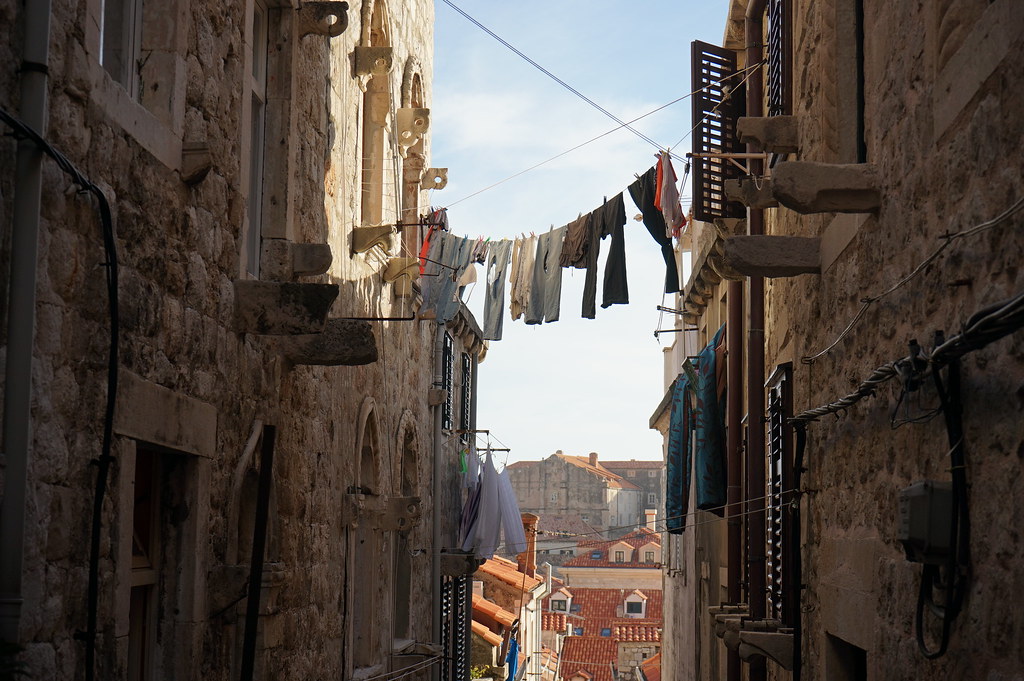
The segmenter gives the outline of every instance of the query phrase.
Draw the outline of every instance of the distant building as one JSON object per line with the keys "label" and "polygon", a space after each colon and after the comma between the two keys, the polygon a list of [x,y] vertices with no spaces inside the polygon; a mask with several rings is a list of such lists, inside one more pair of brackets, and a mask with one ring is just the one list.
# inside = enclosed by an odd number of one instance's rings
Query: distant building
{"label": "distant building", "polygon": [[582,516],[578,514],[566,515],[540,515],[538,527],[537,548],[540,562],[549,563],[557,568],[576,555],[578,541],[602,536],[600,530],[583,520]]}
{"label": "distant building", "polygon": [[661,539],[659,534],[643,526],[617,539],[579,542],[577,550],[577,556],[563,564],[561,570],[569,587],[580,587],[652,588],[660,590],[662,586],[661,562],[662,558]]}
{"label": "distant building", "polygon": [[508,466],[510,478],[522,511],[544,516],[566,516],[577,515],[582,521],[601,531],[627,531],[641,522],[645,496],[641,487],[600,465],[597,452],[591,452],[588,457],[567,455],[559,450],[542,461],[514,463]]}
{"label": "distant building", "polygon": [[[664,520],[665,464],[660,460],[638,460],[632,459],[627,461],[604,461],[600,464],[606,469],[616,474],[637,486],[641,489],[641,505],[643,509],[655,509],[657,520]],[[659,527],[651,529],[664,529]]]}

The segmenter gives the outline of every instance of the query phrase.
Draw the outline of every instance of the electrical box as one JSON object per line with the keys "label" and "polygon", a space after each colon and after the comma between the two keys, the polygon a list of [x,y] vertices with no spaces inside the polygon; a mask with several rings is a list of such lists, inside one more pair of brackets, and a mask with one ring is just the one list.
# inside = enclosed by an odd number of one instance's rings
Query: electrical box
{"label": "electrical box", "polygon": [[950,540],[953,501],[952,486],[951,482],[927,481],[920,481],[899,492],[899,520],[898,539],[902,543],[908,560],[928,564],[941,564],[945,562],[951,549]]}

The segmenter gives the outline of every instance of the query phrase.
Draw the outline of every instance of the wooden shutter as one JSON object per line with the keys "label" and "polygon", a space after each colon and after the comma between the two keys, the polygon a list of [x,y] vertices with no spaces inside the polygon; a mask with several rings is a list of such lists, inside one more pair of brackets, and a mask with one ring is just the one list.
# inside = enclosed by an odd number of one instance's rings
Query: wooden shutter
{"label": "wooden shutter", "polygon": [[792,113],[791,98],[791,23],[789,19],[790,3],[785,0],[767,0],[767,77],[766,81],[767,111],[769,116],[787,115]]}
{"label": "wooden shutter", "polygon": [[767,561],[768,616],[790,627],[794,619],[792,592],[794,587],[791,564],[785,559],[792,547],[791,542],[800,540],[789,531],[791,517],[789,505],[795,497],[792,491],[793,477],[792,426],[787,422],[792,413],[791,365],[787,363],[778,367],[767,383],[768,448],[767,455],[767,525],[766,529]]}
{"label": "wooden shutter", "polygon": [[442,349],[443,388],[446,392],[445,401],[442,406],[442,428],[447,431],[451,430],[453,426],[453,376],[454,354],[454,341],[451,335],[445,332]]}
{"label": "wooden shutter", "polygon": [[[692,137],[692,152],[697,153],[739,153],[746,150],[736,137],[736,120],[745,110],[744,88],[740,84],[742,78],[736,75],[736,54],[731,50],[699,41],[693,41],[691,54],[692,90],[698,93],[693,96],[692,120],[695,128]],[[746,211],[742,204],[725,201],[724,180],[741,177],[740,170],[725,159],[694,158],[692,162],[693,186],[693,211],[695,219],[705,221],[721,218],[745,217]],[[729,76],[735,76],[724,81]]]}
{"label": "wooden shutter", "polygon": [[461,377],[462,381],[460,399],[460,423],[459,428],[463,431],[460,435],[460,441],[464,446],[468,446],[472,440],[474,434],[468,432],[472,425],[472,412],[471,408],[472,400],[472,375],[473,367],[471,357],[469,353],[461,353]]}
{"label": "wooden shutter", "polygon": [[471,601],[472,584],[469,576],[461,576],[454,579],[454,615],[455,619],[453,635],[453,681],[470,681],[471,641]]}

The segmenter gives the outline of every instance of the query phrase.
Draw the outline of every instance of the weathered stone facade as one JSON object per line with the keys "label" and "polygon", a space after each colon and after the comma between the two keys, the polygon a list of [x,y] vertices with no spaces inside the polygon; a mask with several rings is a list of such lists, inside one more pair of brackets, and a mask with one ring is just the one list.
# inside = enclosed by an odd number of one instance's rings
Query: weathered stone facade
{"label": "weathered stone facade", "polygon": [[[1021,294],[1022,212],[1004,213],[1020,205],[1024,165],[1016,152],[1024,119],[1024,78],[1016,66],[1024,55],[1024,15],[1013,1],[950,0],[924,4],[799,0],[784,3],[793,56],[782,73],[791,86],[790,120],[784,126],[742,125],[752,143],[780,153],[769,176],[757,178],[762,191],[739,196],[750,205],[749,225],[722,222],[709,250],[693,244],[695,274],[706,266],[715,275],[693,280],[678,302],[702,329],[725,321],[727,279],[743,280],[742,331],[744,372],[746,396],[791,371],[792,415],[850,394],[875,368],[910,355],[912,340],[930,352],[936,330],[953,337],[976,311]],[[951,448],[933,379],[927,372],[919,389],[902,377],[883,382],[861,401],[806,425],[807,445],[796,503],[802,526],[782,529],[797,545],[802,562],[799,601],[782,601],[802,627],[765,657],[771,622],[739,623],[751,596],[744,592],[742,608],[710,618],[704,606],[726,601],[726,531],[686,533],[679,538],[682,564],[667,559],[666,600],[669,610],[692,606],[693,612],[666,616],[665,679],[727,678],[724,639],[739,653],[743,678],[927,679],[1017,679],[1024,664],[1019,634],[1024,622],[1007,597],[1020,589],[1022,544],[1013,520],[1024,493],[1017,471],[1024,446],[1019,425],[1024,377],[1024,335],[1019,330],[963,357],[961,394],[970,534],[966,597],[943,655],[928,660],[915,639],[922,564],[908,561],[900,541],[900,491],[921,480],[949,481]],[[808,265],[803,241],[799,252],[761,251],[755,272],[729,269],[754,266],[731,250],[730,239],[766,238],[744,235],[763,209],[765,235],[818,240],[818,262]],[[758,351],[759,322],[750,316],[751,280],[742,275],[764,275],[764,373],[749,374],[750,350]],[[731,2],[725,45],[741,55],[759,42],[743,35],[746,1]],[[926,605],[923,632],[929,650],[940,648],[941,625]],[[742,518],[754,536],[766,536],[755,512]],[[767,491],[744,489],[750,512]],[[717,660],[706,658],[712,646],[721,654]]]}
{"label": "weathered stone facade", "polygon": [[[334,3],[190,2],[144,3],[55,0],[49,18],[48,115],[40,133],[104,191],[112,206],[120,266],[120,380],[114,420],[113,463],[101,518],[96,669],[101,678],[238,678],[261,461],[273,425],[276,430],[269,514],[256,661],[260,679],[356,678],[386,672],[424,658],[394,655],[408,641],[433,642],[434,555],[455,543],[460,495],[451,436],[434,432],[436,412],[450,408],[459,415],[482,344],[480,331],[466,310],[447,326],[454,369],[436,376],[444,332],[433,319],[417,319],[418,296],[381,275],[395,257],[415,253],[417,227],[387,228],[357,254],[355,229],[417,219],[425,209],[432,46],[433,2],[417,0]],[[31,678],[84,678],[84,644],[74,636],[86,627],[90,518],[104,417],[108,318],[101,237],[93,207],[51,161],[43,160],[32,397],[20,622],[5,609],[5,637],[12,622]],[[24,3],[0,2],[0,51],[8,67],[0,71],[0,107],[18,115],[21,48],[39,36],[24,36]],[[14,143],[0,143],[4,340],[9,333],[7,295],[16,176]],[[130,5],[140,12],[136,47],[112,46],[110,13]],[[139,518],[146,519],[151,548],[139,544]],[[16,483],[4,468],[4,498]]]}

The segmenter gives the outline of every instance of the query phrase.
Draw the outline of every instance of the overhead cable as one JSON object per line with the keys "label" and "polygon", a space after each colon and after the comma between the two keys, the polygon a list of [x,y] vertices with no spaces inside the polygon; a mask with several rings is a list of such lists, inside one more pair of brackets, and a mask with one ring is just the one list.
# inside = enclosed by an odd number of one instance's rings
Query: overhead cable
{"label": "overhead cable", "polygon": [[660,145],[652,139],[615,115],[573,87],[502,38],[456,5],[450,0],[444,0],[445,3],[468,20],[518,56],[566,89],[605,115],[632,132],[646,142],[662,151],[666,151],[666,148]]}
{"label": "overhead cable", "polygon": [[970,228],[951,234],[944,234],[940,236],[943,241],[938,248],[927,257],[908,274],[884,291],[874,296],[863,298],[861,307],[855,316],[834,341],[822,350],[812,355],[802,357],[801,361],[806,364],[811,363],[833,350],[852,330],[863,317],[870,306],[900,288],[919,274],[930,264],[951,244],[958,239],[974,235],[1000,225],[1024,208],[1024,197],[1021,197],[1006,210],[994,218]]}

